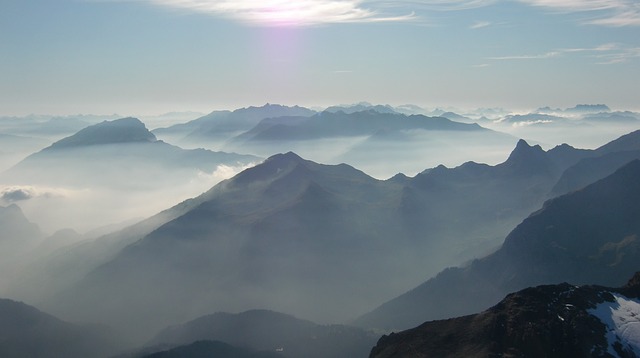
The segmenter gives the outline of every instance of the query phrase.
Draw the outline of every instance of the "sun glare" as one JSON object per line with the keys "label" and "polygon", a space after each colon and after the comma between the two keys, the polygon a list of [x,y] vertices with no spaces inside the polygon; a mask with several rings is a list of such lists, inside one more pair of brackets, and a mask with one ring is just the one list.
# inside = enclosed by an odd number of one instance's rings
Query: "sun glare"
{"label": "sun glare", "polygon": [[272,25],[282,25],[301,26],[328,23],[370,21],[388,21],[408,19],[408,17],[396,18],[381,17],[375,12],[361,7],[362,0],[300,0],[294,1],[284,0],[152,0],[157,3],[173,7],[190,9],[195,11],[226,15],[248,23]]}

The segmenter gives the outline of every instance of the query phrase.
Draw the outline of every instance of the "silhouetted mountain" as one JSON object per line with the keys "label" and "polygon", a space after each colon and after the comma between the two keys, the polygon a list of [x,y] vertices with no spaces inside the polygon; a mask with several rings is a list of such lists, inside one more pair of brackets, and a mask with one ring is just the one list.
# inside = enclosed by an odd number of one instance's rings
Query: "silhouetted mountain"
{"label": "silhouetted mountain", "polygon": [[[510,149],[517,140],[513,137],[483,128],[476,124],[454,122],[443,117],[427,117],[423,115],[407,115],[395,113],[382,113],[372,109],[353,113],[337,112],[322,112],[310,117],[284,117],[276,119],[266,119],[250,130],[235,137],[225,144],[224,150],[255,154],[294,151],[309,159],[329,163],[349,163],[378,178],[387,178],[399,172],[416,173],[428,166],[439,164],[442,156],[449,161],[458,162],[457,155],[462,156],[468,148],[487,148],[476,153],[484,153],[501,152]],[[383,162],[394,163],[391,165],[380,166]],[[484,160],[477,156],[470,159]]]}
{"label": "silhouetted mountain", "polygon": [[250,129],[259,123],[262,119],[284,117],[309,117],[316,113],[316,112],[303,107],[296,106],[290,107],[273,104],[266,104],[261,107],[251,107],[243,108],[232,111],[215,111],[207,115],[184,124],[180,124],[165,128],[160,128],[153,131],[156,135],[173,139],[180,143],[186,143],[190,142],[199,143],[205,143],[209,141],[225,141],[233,136]]}
{"label": "silhouetted mountain", "polygon": [[2,276],[0,276],[0,287],[4,286],[11,279],[15,269],[24,263],[26,255],[39,244],[45,235],[36,224],[28,220],[24,215],[21,209],[16,204],[12,204],[6,207],[0,206],[0,247],[0,271],[2,271]]}
{"label": "silhouetted mountain", "polygon": [[[60,304],[84,317],[108,314],[106,318],[121,321],[144,316],[143,321],[156,328],[188,318],[186,311],[204,313],[213,310],[240,310],[262,306],[329,320],[336,320],[359,309],[365,297],[375,295],[378,289],[389,294],[408,283],[401,280],[392,285],[380,283],[375,273],[407,271],[411,263],[387,257],[385,252],[397,246],[395,252],[411,251],[408,244],[401,244],[404,237],[395,211],[399,188],[371,178],[347,165],[325,166],[304,160],[292,153],[274,156],[257,167],[246,170],[230,180],[221,183],[198,199],[201,203],[182,215],[158,228],[118,254],[114,259],[85,277],[77,289],[64,291]],[[128,292],[109,302],[103,302],[99,311],[93,309],[92,301],[108,292]],[[368,268],[374,260],[380,266],[361,271],[350,269],[358,264]],[[157,309],[150,318],[143,306]],[[388,242],[387,237],[398,237],[397,242]],[[256,292],[247,296],[247,290]]]}
{"label": "silhouetted mountain", "polygon": [[561,144],[549,150],[548,154],[550,158],[554,163],[557,167],[566,169],[574,165],[584,158],[592,157],[594,154],[594,150],[582,149],[577,149],[567,144]]}
{"label": "silhouetted mountain", "polygon": [[527,114],[519,115],[508,115],[502,120],[509,123],[522,124],[528,124],[532,125],[541,124],[545,124],[560,123],[566,121],[564,117],[548,114],[532,113]]}
{"label": "silhouetted mountain", "polygon": [[[140,236],[128,235],[117,246],[127,241],[129,246],[109,259],[71,288],[61,292],[58,309],[86,320],[106,319],[118,324],[131,320],[145,322],[153,329],[211,311],[241,311],[260,306],[323,322],[338,322],[420,282],[425,272],[435,273],[453,262],[462,262],[490,252],[513,227],[532,211],[540,207],[543,198],[553,183],[551,161],[545,160],[541,149],[522,142],[506,162],[495,167],[472,163],[454,169],[436,168],[412,179],[379,181],[347,165],[320,165],[290,153],[273,156],[263,163],[219,184],[172,218],[146,231],[137,231]],[[110,292],[127,292],[109,303],[101,299]],[[101,301],[101,311],[93,310],[93,302]],[[150,307],[163,314],[151,314]]]}
{"label": "silhouetted mountain", "polygon": [[234,358],[269,358],[288,357],[278,352],[253,352],[246,349],[238,348],[222,342],[205,340],[199,341],[186,345],[159,352],[141,356],[143,358],[209,358],[213,357]]}
{"label": "silhouetted mountain", "polygon": [[113,333],[104,328],[99,327],[75,325],[60,320],[23,303],[5,299],[0,299],[0,356],[8,358],[17,357],[44,358],[101,357],[115,353],[114,349],[118,343]]}
{"label": "silhouetted mountain", "polygon": [[566,109],[565,112],[586,113],[591,113],[608,112],[611,110],[610,109],[607,105],[603,104],[579,104],[575,106],[576,107]]}
{"label": "silhouetted mountain", "polygon": [[299,119],[288,121],[269,122],[263,123],[237,139],[260,141],[285,140],[303,140],[323,138],[371,135],[382,130],[391,130],[395,131],[420,129],[425,130],[432,130],[489,131],[475,124],[458,123],[443,117],[428,117],[421,115],[412,115],[408,116],[394,112],[383,113],[371,109],[363,111],[349,113],[341,112],[322,112],[310,117],[306,120]]}
{"label": "silhouetted mountain", "polygon": [[126,143],[153,142],[157,141],[156,137],[150,132],[146,128],[144,124],[135,118],[128,117],[112,121],[105,121],[101,123],[84,128],[75,134],[60,140],[59,140],[43,151],[51,151],[66,148],[80,147],[98,145]]}
{"label": "silhouetted mountain", "polygon": [[552,196],[560,195],[575,190],[583,188],[587,185],[603,178],[609,175],[622,166],[635,159],[640,159],[640,131],[635,131],[619,138],[604,145],[593,151],[583,151],[579,154],[585,156],[566,170],[559,179],[557,183],[551,191]]}
{"label": "silhouetted mountain", "polygon": [[[503,237],[527,215],[541,206],[563,169],[546,153],[538,146],[530,146],[522,139],[506,161],[495,166],[470,162],[455,168],[448,168],[441,166],[422,172],[415,177],[404,187],[401,206],[406,226],[417,232],[437,232],[442,236],[450,238],[458,237],[454,240],[471,252],[476,252],[477,257],[491,252],[499,245]],[[451,242],[445,240],[441,245],[429,248],[442,253],[449,252],[452,247]],[[435,205],[424,205],[429,202],[439,204]]]}
{"label": "silhouetted mountain", "polygon": [[607,356],[636,357],[640,355],[640,331],[636,328],[640,323],[640,272],[625,287],[617,289],[594,286],[574,286],[566,283],[529,288],[510,294],[495,306],[479,314],[439,321],[428,322],[409,330],[382,337],[371,351],[370,358],[403,357],[496,357],[501,356],[532,357],[603,357]]}
{"label": "silhouetted mountain", "polygon": [[459,114],[452,112],[445,112],[440,115],[440,117],[443,117],[449,119],[453,121],[468,123],[475,122],[469,118]]}
{"label": "silhouetted mountain", "polygon": [[640,114],[633,112],[627,111],[622,112],[611,112],[601,113],[587,114],[583,116],[583,120],[590,121],[608,123],[637,123],[640,119]]}
{"label": "silhouetted mountain", "polygon": [[[258,161],[258,157],[229,153],[208,151],[203,149],[185,150],[157,140],[153,134],[147,130],[143,123],[133,118],[125,118],[113,121],[107,121],[88,127],[69,137],[62,139],[39,152],[29,156],[3,174],[4,181],[26,184],[69,185],[89,186],[102,185],[112,187],[132,187],[140,189],[184,181],[195,176],[200,172],[213,173],[221,164],[236,166]],[[144,183],[139,179],[144,177]]]}
{"label": "silhouetted mountain", "polygon": [[618,138],[598,148],[596,151],[598,155],[602,155],[617,152],[636,151],[640,151],[640,130],[636,130],[636,131],[629,133]]}
{"label": "silhouetted mountain", "polygon": [[614,152],[600,156],[587,158],[583,159],[566,170],[562,175],[554,187],[551,192],[551,196],[555,196],[563,194],[583,188],[588,185],[609,175],[626,164],[635,159],[640,159],[640,150],[630,151]]}
{"label": "silhouetted mountain", "polygon": [[366,102],[362,102],[354,105],[333,106],[326,108],[325,111],[326,112],[334,113],[341,112],[348,114],[365,111],[374,111],[379,113],[383,113],[392,114],[398,113],[394,108],[388,105],[373,105]]}
{"label": "silhouetted mountain", "polygon": [[[399,176],[393,180],[378,181],[347,165],[323,165],[305,160],[292,153],[280,154],[219,184],[206,193],[135,229],[78,246],[75,257],[93,257],[78,264],[82,269],[71,269],[78,260],[62,259],[46,273],[67,272],[62,277],[71,278],[60,292],[50,311],[89,321],[105,320],[129,329],[139,329],[146,332],[213,311],[240,311],[260,307],[286,312],[322,323],[344,321],[415,285],[453,263],[460,263],[489,254],[498,247],[508,233],[533,211],[539,209],[566,165],[573,163],[583,152],[567,147],[546,152],[521,140],[505,163],[494,166],[470,162],[456,168],[436,167],[411,178]],[[107,302],[102,299],[111,292],[124,292],[118,298]],[[137,327],[137,322],[144,322],[148,327]],[[101,311],[92,309],[100,301]]]}
{"label": "silhouetted mountain", "polygon": [[151,341],[149,345],[182,345],[204,340],[225,342],[234,346],[243,347],[256,351],[280,352],[283,357],[319,357],[361,357],[366,355],[378,337],[371,332],[367,332],[358,328],[338,325],[323,326],[284,314],[263,310],[253,310],[237,314],[218,313],[202,317],[179,326],[175,326],[165,329]]}
{"label": "silhouetted mountain", "polygon": [[530,286],[567,281],[579,284],[593,283],[611,286],[622,285],[621,278],[630,276],[637,270],[640,257],[640,208],[636,203],[640,195],[640,161],[636,160],[623,167],[610,176],[583,189],[548,201],[543,208],[526,219],[509,234],[498,251],[465,267],[447,269],[425,283],[358,319],[357,323],[363,327],[396,328],[408,328],[426,320],[439,319],[467,314],[484,309],[495,303],[507,293]]}
{"label": "silhouetted mountain", "polygon": [[40,230],[37,225],[29,221],[24,215],[20,207],[14,204],[4,207],[0,206],[0,226],[2,229],[0,232],[0,245],[11,245],[28,246],[36,242],[43,237],[43,233]]}

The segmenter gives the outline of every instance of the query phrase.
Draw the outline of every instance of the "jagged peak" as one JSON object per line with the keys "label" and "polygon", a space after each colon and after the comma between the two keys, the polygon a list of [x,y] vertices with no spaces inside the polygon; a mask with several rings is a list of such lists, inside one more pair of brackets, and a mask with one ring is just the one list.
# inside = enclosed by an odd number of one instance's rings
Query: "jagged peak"
{"label": "jagged peak", "polygon": [[511,162],[518,161],[529,158],[533,156],[537,157],[545,154],[545,151],[538,145],[530,146],[524,139],[520,139],[517,143],[515,148],[510,154],[509,159],[508,157],[507,162]]}

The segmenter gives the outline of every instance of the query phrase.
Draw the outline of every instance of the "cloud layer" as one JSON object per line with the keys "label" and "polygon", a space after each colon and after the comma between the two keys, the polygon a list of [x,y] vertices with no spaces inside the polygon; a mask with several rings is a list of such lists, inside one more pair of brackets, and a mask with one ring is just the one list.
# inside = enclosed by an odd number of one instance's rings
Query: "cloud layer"
{"label": "cloud layer", "polygon": [[301,26],[328,23],[398,21],[411,20],[414,14],[408,14],[397,16],[383,14],[362,6],[368,1],[352,0],[302,0],[296,1],[278,0],[148,0],[159,5],[230,17],[248,23],[267,25],[284,25]]}
{"label": "cloud layer", "polygon": [[[154,4],[179,9],[211,14],[217,16],[227,17],[247,23],[258,25],[289,26],[304,26],[331,23],[409,21],[419,18],[414,14],[424,11],[446,11],[465,10],[487,6],[508,0],[412,0],[387,1],[383,0],[300,0],[296,1],[282,0],[144,0]],[[521,3],[564,13],[589,13],[589,17],[584,20],[585,24],[620,27],[621,26],[640,26],[640,2],[633,0],[516,0]]]}

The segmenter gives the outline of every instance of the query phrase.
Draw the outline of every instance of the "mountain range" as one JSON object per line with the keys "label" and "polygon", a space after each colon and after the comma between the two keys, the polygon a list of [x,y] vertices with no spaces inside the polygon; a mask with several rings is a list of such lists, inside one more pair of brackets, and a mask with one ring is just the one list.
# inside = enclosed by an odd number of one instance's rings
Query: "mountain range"
{"label": "mountain range", "polygon": [[217,152],[201,149],[185,150],[158,140],[137,118],[123,118],[112,121],[105,121],[85,128],[70,136],[56,142],[40,151],[29,156],[2,174],[3,182],[26,184],[69,185],[84,187],[88,185],[146,189],[159,185],[167,185],[163,182],[176,183],[187,180],[200,172],[213,173],[219,165],[240,166],[259,161],[258,157],[231,153]]}
{"label": "mountain range", "polygon": [[[219,184],[201,196],[177,206],[133,229],[82,245],[82,250],[69,250],[68,257],[88,257],[83,252],[93,252],[94,261],[84,260],[84,264],[58,293],[56,303],[45,307],[50,311],[88,321],[107,321],[115,325],[131,328],[133,322],[146,322],[148,326],[140,329],[144,334],[177,321],[183,321],[213,311],[242,311],[254,308],[264,308],[290,313],[322,323],[339,322],[361,313],[410,288],[455,262],[461,263],[490,253],[516,224],[540,206],[566,167],[595,152],[574,150],[567,146],[547,151],[521,141],[504,163],[494,166],[471,163],[455,168],[437,167],[410,178],[399,175],[386,181],[376,180],[347,165],[321,165],[301,158],[293,153],[280,154]],[[45,263],[46,271],[53,276],[58,271]],[[102,298],[111,296],[114,291],[123,293],[106,302]],[[101,302],[101,311],[92,310],[97,302]],[[55,260],[69,263],[63,254]]]}
{"label": "mountain range", "polygon": [[533,213],[510,233],[499,250],[466,266],[447,269],[415,288],[359,318],[356,322],[360,326],[390,329],[406,329],[425,321],[463,315],[484,309],[499,301],[505,294],[527,287],[558,282],[571,282],[575,284],[597,284],[611,286],[621,286],[624,277],[628,277],[638,270],[640,251],[638,236],[640,232],[640,211],[635,204],[640,196],[640,160],[634,160],[611,175],[584,188],[553,199],[545,203],[542,209]]}
{"label": "mountain range", "polygon": [[185,123],[179,124],[164,128],[155,129],[153,133],[161,138],[165,138],[171,142],[189,146],[189,144],[207,145],[215,147],[221,143],[238,134],[251,129],[261,121],[268,118],[289,117],[306,117],[311,116],[317,112],[303,107],[296,106],[290,107],[274,104],[266,104],[260,107],[251,107],[243,108],[232,111],[215,111],[207,115]]}
{"label": "mountain range", "polygon": [[[403,114],[403,110],[385,106],[362,103],[352,106],[335,106],[318,113],[301,107],[289,107],[274,105],[244,108],[234,111],[215,112],[190,122],[154,130],[153,133],[161,138],[184,147],[198,147],[264,156],[291,151],[311,160],[331,164],[348,163],[378,178],[387,178],[401,171],[413,174],[429,166],[444,163],[455,163],[471,159],[487,161],[487,153],[508,152],[517,140],[511,136],[482,128],[474,123],[459,123],[443,117],[428,117],[423,115]],[[394,165],[385,170],[380,166],[380,161],[392,157]],[[476,151],[470,159],[468,148],[482,146],[488,150]],[[501,158],[491,155],[492,162]]]}

